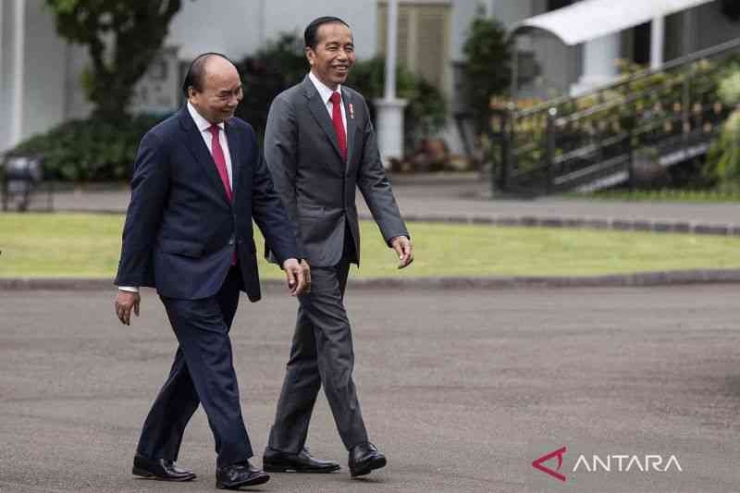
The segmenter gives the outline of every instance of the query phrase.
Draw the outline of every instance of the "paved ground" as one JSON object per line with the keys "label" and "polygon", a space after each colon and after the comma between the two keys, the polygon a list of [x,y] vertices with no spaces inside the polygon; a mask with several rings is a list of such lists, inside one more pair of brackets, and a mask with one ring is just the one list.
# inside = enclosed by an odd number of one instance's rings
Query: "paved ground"
{"label": "paved ground", "polygon": [[[737,310],[740,286],[698,286],[694,287],[542,290],[393,291],[354,288],[347,300],[354,319],[358,367],[355,373],[371,437],[389,455],[389,467],[363,481],[351,481],[346,471],[328,476],[279,475],[258,492],[524,492],[557,491],[641,493],[656,492],[728,493],[740,491],[740,335]],[[161,308],[151,292],[145,293],[143,316],[128,328],[113,319],[111,292],[4,292],[0,296],[0,490],[4,493],[61,492],[213,492],[214,457],[211,436],[201,410],[193,420],[184,441],[181,460],[201,474],[198,481],[180,486],[132,479],[128,471],[141,421],[167,370],[175,346]],[[256,306],[243,302],[233,334],[244,409],[256,449],[263,448],[279,389],[294,313],[294,301],[281,293],[271,292]],[[579,454],[594,455],[675,455],[683,471],[641,472],[634,466],[627,472],[571,471]],[[318,456],[347,460],[322,395],[316,410],[309,442]],[[535,458],[561,446],[569,447],[562,470],[569,479],[564,485],[529,466]]]}
{"label": "paved ground", "polygon": [[[594,201],[548,197],[532,200],[491,200],[490,185],[476,174],[415,176],[395,175],[392,179],[402,212],[409,218],[444,219],[499,219],[503,218],[540,219],[576,219],[602,221],[641,221],[734,226],[740,229],[740,204],[722,203],[667,203]],[[55,206],[57,210],[91,211],[125,211],[129,198],[128,190],[122,187],[118,189],[59,192],[55,196]],[[358,203],[361,213],[368,215],[364,202],[360,197]]]}

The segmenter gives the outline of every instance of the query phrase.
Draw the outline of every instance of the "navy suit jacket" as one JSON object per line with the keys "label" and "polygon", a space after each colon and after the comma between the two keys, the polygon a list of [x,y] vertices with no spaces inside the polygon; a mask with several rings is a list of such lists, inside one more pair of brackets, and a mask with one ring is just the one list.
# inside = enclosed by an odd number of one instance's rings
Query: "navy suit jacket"
{"label": "navy suit jacket", "polygon": [[251,125],[235,117],[224,124],[232,161],[233,204],[228,199],[214,161],[187,108],[183,108],[150,130],[142,139],[134,166],[132,193],[122,237],[122,249],[115,284],[119,286],[147,286],[156,288],[161,296],[183,299],[199,299],[213,296],[219,291],[237,253],[243,281],[242,289],[252,302],[261,298],[253,232],[253,219],[280,263],[289,258],[304,258],[296,244],[296,233],[275,191]]}

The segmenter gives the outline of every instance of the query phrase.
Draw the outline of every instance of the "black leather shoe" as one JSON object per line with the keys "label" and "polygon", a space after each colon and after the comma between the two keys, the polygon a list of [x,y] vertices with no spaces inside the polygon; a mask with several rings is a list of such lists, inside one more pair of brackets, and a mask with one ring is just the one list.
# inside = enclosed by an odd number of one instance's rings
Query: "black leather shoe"
{"label": "black leather shoe", "polygon": [[196,476],[193,471],[183,467],[178,466],[174,461],[163,459],[149,459],[137,454],[134,458],[132,473],[137,476],[156,480],[180,482],[194,480]]}
{"label": "black leather shoe", "polygon": [[263,466],[265,471],[270,472],[286,472],[309,473],[330,473],[341,469],[340,465],[337,462],[320,460],[312,457],[305,447],[299,454],[290,454],[268,448],[264,451],[263,460]]}
{"label": "black leather shoe", "polygon": [[386,458],[373,444],[367,442],[356,446],[351,449],[349,455],[349,468],[352,477],[362,476],[368,474],[373,470],[384,467],[387,463]]}
{"label": "black leather shoe", "polygon": [[269,481],[270,476],[262,470],[255,467],[248,461],[243,462],[226,466],[217,469],[216,476],[216,487],[219,489],[228,489],[235,490],[241,487],[253,486],[263,484]]}

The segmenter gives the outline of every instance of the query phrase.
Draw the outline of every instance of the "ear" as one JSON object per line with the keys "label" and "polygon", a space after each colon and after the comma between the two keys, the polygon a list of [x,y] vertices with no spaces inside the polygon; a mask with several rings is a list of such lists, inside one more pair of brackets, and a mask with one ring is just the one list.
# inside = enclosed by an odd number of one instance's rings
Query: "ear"
{"label": "ear", "polygon": [[193,86],[189,86],[187,92],[188,96],[187,100],[192,100],[197,95],[197,91],[196,90]]}
{"label": "ear", "polygon": [[315,62],[315,53],[311,47],[306,47],[305,50],[305,54],[308,61],[311,66],[313,66]]}

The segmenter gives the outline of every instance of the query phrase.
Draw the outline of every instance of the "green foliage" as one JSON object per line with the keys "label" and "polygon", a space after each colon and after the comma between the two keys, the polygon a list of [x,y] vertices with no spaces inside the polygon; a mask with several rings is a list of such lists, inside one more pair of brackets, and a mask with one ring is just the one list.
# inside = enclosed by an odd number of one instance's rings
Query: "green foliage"
{"label": "green foliage", "polygon": [[308,66],[306,58],[303,52],[303,43],[297,35],[290,33],[283,33],[274,41],[268,43],[266,47],[258,51],[255,55],[247,57],[237,64],[244,87],[244,97],[237,110],[236,115],[251,123],[260,136],[264,132],[270,105],[275,97],[281,92],[301,81],[308,71]]}
{"label": "green foliage", "polygon": [[[284,33],[253,56],[249,56],[237,64],[245,89],[245,96],[237,111],[237,115],[250,122],[261,135],[264,131],[270,104],[279,93],[301,81],[309,69],[303,50],[303,42],[296,34]],[[410,100],[405,112],[405,139],[409,147],[418,139],[431,134],[443,128],[446,122],[447,106],[444,97],[434,86],[400,66],[397,72],[397,92],[400,97]],[[384,89],[384,73],[385,67],[383,58],[376,58],[357,62],[351,72],[347,85],[357,90],[366,98],[373,118],[374,114],[373,99],[382,97]]]}
{"label": "green foliage", "polygon": [[720,190],[728,192],[740,192],[740,111],[735,111],[727,121],[719,138],[710,151],[707,160],[707,164],[705,170],[706,174],[713,179],[717,180]]}
{"label": "green foliage", "polygon": [[52,12],[58,33],[71,42],[87,46],[92,64],[85,78],[84,85],[89,99],[95,106],[95,115],[114,119],[126,113],[134,85],[143,76],[167,35],[170,21],[181,8],[181,0],[46,0],[46,4]]}
{"label": "green foliage", "polygon": [[[411,148],[419,139],[429,136],[442,129],[446,123],[447,109],[447,102],[439,90],[421,77],[414,74],[399,64],[396,75],[396,91],[398,97],[407,100],[408,104],[404,112],[404,130],[406,147]],[[375,117],[374,99],[383,98],[384,90],[385,68],[385,60],[381,56],[368,60],[357,62],[351,73],[347,85],[357,90],[366,98],[372,117]]]}
{"label": "green foliage", "polygon": [[740,104],[740,59],[734,58],[727,63],[719,73],[718,78],[718,94],[723,103],[730,106]]}
{"label": "green foliage", "polygon": [[122,181],[130,178],[139,142],[143,136],[159,119],[148,116],[112,120],[95,118],[67,122],[42,135],[35,136],[10,151],[8,155],[35,155],[44,157],[44,179],[79,182],[112,181]]}
{"label": "green foliage", "polygon": [[492,18],[486,18],[479,14],[472,22],[463,50],[466,60],[464,71],[466,79],[466,85],[467,101],[473,116],[475,127],[480,134],[488,130],[490,113],[491,97],[506,93],[510,87],[511,75],[512,44],[506,35],[506,30],[502,23]]}

